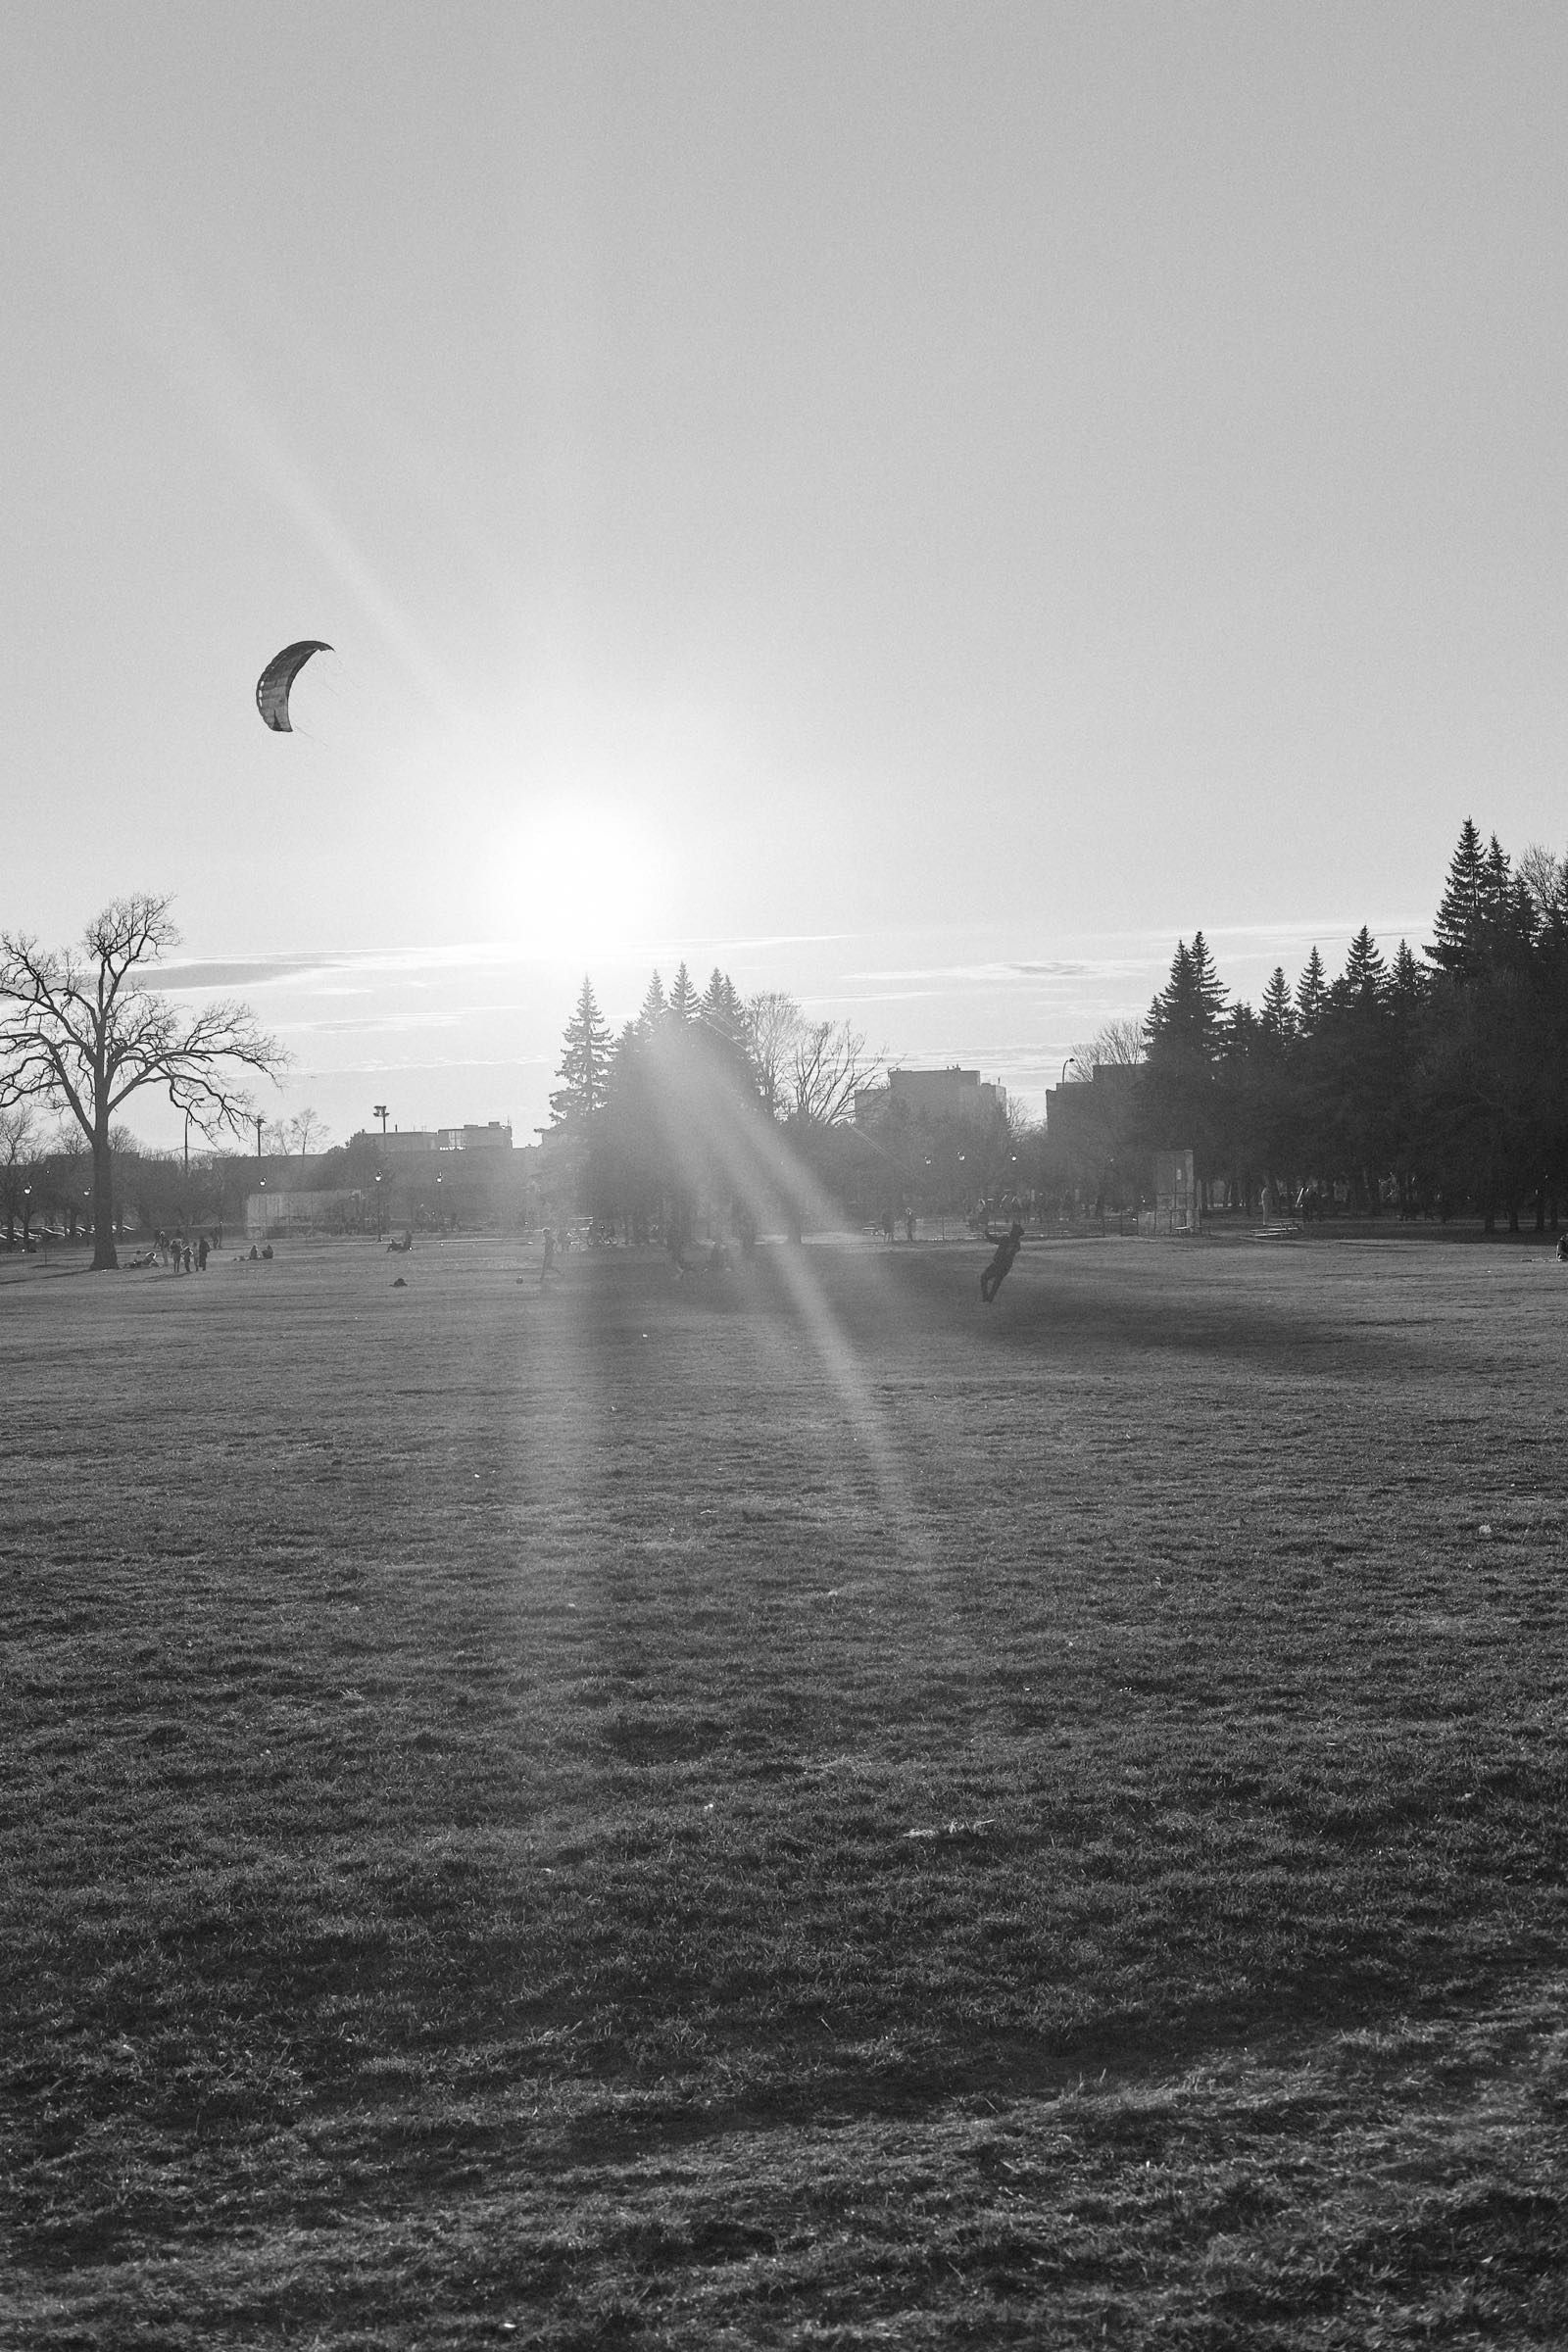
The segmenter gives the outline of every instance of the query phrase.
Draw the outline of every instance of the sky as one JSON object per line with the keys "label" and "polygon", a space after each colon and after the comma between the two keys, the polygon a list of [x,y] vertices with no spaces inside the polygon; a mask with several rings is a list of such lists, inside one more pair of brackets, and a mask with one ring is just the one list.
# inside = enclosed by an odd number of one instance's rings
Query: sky
{"label": "sky", "polygon": [[[904,1063],[976,1063],[1037,1109],[1068,1053],[1105,1019],[1144,1011],[1182,938],[1202,927],[1238,996],[1319,944],[1332,971],[1356,927],[1420,942],[1466,813],[1512,850],[1566,841],[1568,16],[1557,6],[943,5],[80,5],[9,3],[0,107],[0,467],[6,774],[0,925],[63,944],[117,893],[171,892],[184,943],[172,985],[241,994],[296,1056],[275,1109],[313,1105],[343,1138],[383,1100],[400,1125],[544,1121],[561,1034],[585,969],[613,1024],[634,1012],[653,966],[786,989]],[[292,736],[265,730],[252,696],[267,658],[304,635],[331,642],[299,680]],[[131,1124],[168,1143],[155,1102]]]}

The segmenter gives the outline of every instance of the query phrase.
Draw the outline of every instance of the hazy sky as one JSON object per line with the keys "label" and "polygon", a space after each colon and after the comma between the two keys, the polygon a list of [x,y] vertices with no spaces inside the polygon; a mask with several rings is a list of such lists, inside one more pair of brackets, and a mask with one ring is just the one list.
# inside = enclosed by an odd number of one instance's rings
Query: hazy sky
{"label": "hazy sky", "polygon": [[[905,1059],[976,1059],[1033,1098],[1103,1015],[1144,1009],[1180,935],[1204,926],[1243,994],[1317,938],[1335,967],[1355,925],[1423,934],[1464,813],[1514,848],[1565,839],[1568,13],[1549,6],[744,5],[10,5],[0,90],[0,418],[8,786],[0,921],[63,940],[119,890],[172,889],[193,962],[228,965],[300,1057],[285,1102],[314,1102],[343,1135],[385,1099],[402,1124],[544,1115],[556,1044],[585,963],[616,1020],[632,1011],[654,961],[794,988]],[[264,660],[302,634],[332,641],[297,688],[295,737],[268,735],[251,698]]]}

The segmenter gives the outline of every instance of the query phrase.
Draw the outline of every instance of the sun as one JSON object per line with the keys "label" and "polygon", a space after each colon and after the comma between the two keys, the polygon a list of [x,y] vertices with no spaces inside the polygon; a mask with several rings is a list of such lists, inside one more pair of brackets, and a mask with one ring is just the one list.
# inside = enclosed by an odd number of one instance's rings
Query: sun
{"label": "sun", "polygon": [[624,805],[561,803],[519,824],[505,862],[510,883],[505,928],[529,954],[551,961],[583,962],[595,956],[618,957],[659,934],[666,899],[669,860],[645,822]]}

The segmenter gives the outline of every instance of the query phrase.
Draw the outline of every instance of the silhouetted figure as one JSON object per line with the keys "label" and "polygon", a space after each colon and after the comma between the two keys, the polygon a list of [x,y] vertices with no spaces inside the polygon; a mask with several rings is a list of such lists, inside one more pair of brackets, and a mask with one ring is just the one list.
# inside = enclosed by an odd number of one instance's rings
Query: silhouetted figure
{"label": "silhouetted figure", "polygon": [[1560,1262],[1568,1263],[1568,1232],[1560,1237],[1556,1247],[1555,1253],[1556,1259]]}
{"label": "silhouetted figure", "polygon": [[546,1227],[543,1234],[543,1254],[539,1282],[540,1290],[544,1288],[546,1275],[553,1269],[556,1252],[556,1239],[552,1228]]}
{"label": "silhouetted figure", "polygon": [[209,1254],[209,1245],[207,1237],[204,1233],[199,1239],[196,1250],[197,1268],[200,1273],[206,1272]]}
{"label": "silhouetted figure", "polygon": [[991,1303],[1010,1269],[1023,1244],[1024,1228],[1020,1222],[1014,1222],[1005,1236],[998,1237],[987,1228],[986,1239],[996,1244],[995,1253],[980,1277],[981,1299]]}
{"label": "silhouetted figure", "polygon": [[722,1241],[715,1239],[710,1248],[706,1264],[706,1271],[710,1275],[730,1272],[732,1263],[729,1250]]}

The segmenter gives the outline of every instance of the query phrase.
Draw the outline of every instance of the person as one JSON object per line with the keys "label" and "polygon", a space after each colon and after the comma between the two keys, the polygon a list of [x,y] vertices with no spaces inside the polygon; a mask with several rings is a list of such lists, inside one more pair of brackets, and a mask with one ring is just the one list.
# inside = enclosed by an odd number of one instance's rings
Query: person
{"label": "person", "polygon": [[187,1241],[182,1246],[182,1271],[187,1275],[191,1274],[192,1268],[193,1253],[191,1246]]}
{"label": "person", "polygon": [[199,1239],[196,1251],[197,1267],[199,1272],[205,1273],[207,1266],[209,1254],[209,1245],[207,1237],[204,1232]]}
{"label": "person", "polygon": [[1005,1236],[999,1237],[986,1228],[986,1239],[996,1245],[995,1253],[980,1277],[981,1298],[988,1303],[993,1301],[1002,1283],[1010,1269],[1022,1246],[1024,1231],[1022,1223],[1014,1221]]}
{"label": "person", "polygon": [[553,1229],[546,1227],[543,1234],[543,1256],[540,1275],[540,1289],[544,1288],[546,1277],[553,1267],[556,1251],[556,1241]]}
{"label": "person", "polygon": [[254,1244],[249,1252],[249,1262],[258,1262],[260,1253]]}
{"label": "person", "polygon": [[1559,1262],[1568,1263],[1568,1232],[1560,1237],[1556,1247],[1555,1255]]}

